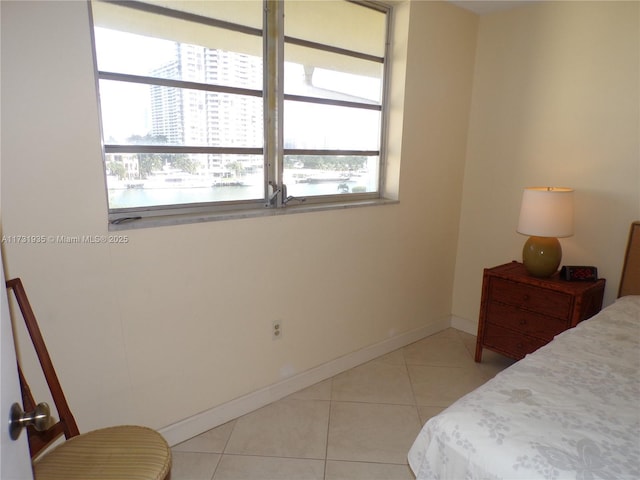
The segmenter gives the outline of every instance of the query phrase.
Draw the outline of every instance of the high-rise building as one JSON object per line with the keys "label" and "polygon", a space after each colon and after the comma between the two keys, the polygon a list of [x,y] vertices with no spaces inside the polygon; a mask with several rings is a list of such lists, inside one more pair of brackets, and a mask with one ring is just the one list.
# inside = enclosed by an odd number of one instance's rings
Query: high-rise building
{"label": "high-rise building", "polygon": [[[164,137],[170,145],[237,147],[261,147],[263,139],[262,99],[259,97],[175,87],[151,86],[152,135]],[[260,58],[238,53],[210,49],[195,45],[175,43],[175,59],[154,70],[150,75],[166,78],[198,83],[249,88],[260,89],[262,81],[262,66]],[[207,155],[206,161],[201,156],[197,159],[202,169],[211,170],[217,167],[224,167],[226,157],[222,155]],[[234,160],[242,161],[241,157]]]}

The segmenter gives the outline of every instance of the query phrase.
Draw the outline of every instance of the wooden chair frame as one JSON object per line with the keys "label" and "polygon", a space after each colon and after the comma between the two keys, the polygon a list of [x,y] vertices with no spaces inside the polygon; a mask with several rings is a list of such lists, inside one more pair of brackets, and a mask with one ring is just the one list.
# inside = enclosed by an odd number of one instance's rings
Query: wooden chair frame
{"label": "wooden chair frame", "polygon": [[640,221],[634,221],[631,226],[623,266],[620,284],[618,293],[618,297],[629,295],[640,295]]}
{"label": "wooden chair frame", "polygon": [[[29,426],[27,430],[31,458],[35,457],[63,433],[66,439],[79,435],[79,431],[74,417],[70,409],[54,368],[39,327],[20,278],[7,280],[6,285],[13,293],[25,323],[54,402],[60,420],[45,431],[40,432]],[[18,369],[23,402],[23,410],[28,411],[34,411],[36,403],[19,364]]]}

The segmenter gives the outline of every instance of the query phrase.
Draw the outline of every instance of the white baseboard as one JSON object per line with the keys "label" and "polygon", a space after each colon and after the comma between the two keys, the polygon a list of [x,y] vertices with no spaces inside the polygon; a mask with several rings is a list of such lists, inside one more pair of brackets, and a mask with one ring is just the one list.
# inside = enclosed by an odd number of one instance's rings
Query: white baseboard
{"label": "white baseboard", "polygon": [[464,318],[459,317],[452,315],[451,318],[451,327],[452,327],[475,336],[477,335],[478,324],[477,323]]}
{"label": "white baseboard", "polygon": [[445,317],[433,323],[415,330],[399,335],[363,349],[333,360],[281,381],[174,423],[159,430],[169,444],[173,446],[225,423],[317,383],[385,354],[389,353],[452,326],[452,321],[450,317]]}

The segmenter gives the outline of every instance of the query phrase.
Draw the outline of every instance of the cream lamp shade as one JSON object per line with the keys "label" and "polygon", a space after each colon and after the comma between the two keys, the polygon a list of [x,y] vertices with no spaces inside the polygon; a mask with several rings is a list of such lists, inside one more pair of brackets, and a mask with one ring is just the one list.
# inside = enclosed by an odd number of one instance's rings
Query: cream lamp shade
{"label": "cream lamp shade", "polygon": [[537,277],[548,277],[557,271],[562,256],[562,252],[558,237],[568,237],[573,235],[573,189],[561,187],[528,187],[524,189],[517,232],[526,235],[530,236],[523,249],[523,263],[530,274]]}

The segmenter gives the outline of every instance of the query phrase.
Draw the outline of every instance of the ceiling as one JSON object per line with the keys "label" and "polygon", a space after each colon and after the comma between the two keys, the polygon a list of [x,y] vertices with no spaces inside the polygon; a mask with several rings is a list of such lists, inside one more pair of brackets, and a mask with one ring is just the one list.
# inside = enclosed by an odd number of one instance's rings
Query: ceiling
{"label": "ceiling", "polygon": [[530,3],[535,0],[448,0],[452,3],[480,15],[497,11],[509,9],[526,4]]}

